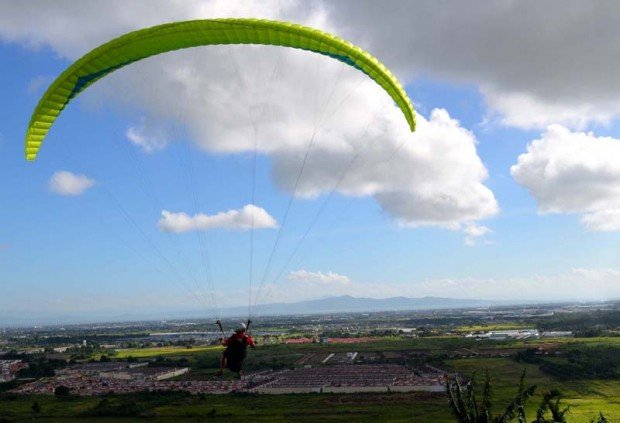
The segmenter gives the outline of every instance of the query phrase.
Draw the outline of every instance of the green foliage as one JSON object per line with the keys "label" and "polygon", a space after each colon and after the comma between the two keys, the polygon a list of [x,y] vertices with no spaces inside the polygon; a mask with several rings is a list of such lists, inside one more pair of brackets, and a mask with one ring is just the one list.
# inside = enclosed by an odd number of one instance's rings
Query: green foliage
{"label": "green foliage", "polygon": [[98,404],[84,413],[84,416],[89,417],[134,417],[143,416],[147,409],[144,405],[136,401],[134,401],[128,398],[117,402],[112,402],[107,398],[103,398]]}
{"label": "green foliage", "polygon": [[[457,376],[447,382],[446,389],[452,414],[458,423],[508,423],[516,420],[520,423],[528,423],[526,409],[526,404],[533,396],[536,390],[536,384],[525,388],[525,369],[521,376],[516,395],[511,400],[500,414],[493,415],[493,407],[491,381],[487,371],[482,395],[482,401],[480,407],[476,398],[475,374],[464,387]],[[536,413],[536,419],[531,423],[567,423],[567,415],[571,406],[565,406],[561,403],[563,396],[559,390],[553,389],[544,394]],[[600,413],[596,423],[606,423],[607,419]]]}
{"label": "green foliage", "polygon": [[463,388],[457,376],[447,382],[446,389],[452,414],[459,423],[506,423],[518,417],[519,423],[525,423],[525,404],[528,399],[532,397],[536,389],[535,385],[525,388],[524,383],[525,371],[523,371],[517,393],[500,415],[493,415],[493,407],[491,381],[487,370],[482,396],[482,405],[479,407],[476,399],[475,374],[470,381]]}
{"label": "green foliage", "polygon": [[524,368],[522,373],[516,395],[506,407],[503,413],[495,421],[498,423],[504,423],[518,418],[519,423],[526,423],[526,416],[525,405],[528,400],[533,396],[536,389],[536,384],[525,389],[525,376],[526,372]]}
{"label": "green foliage", "polygon": [[[480,410],[492,408],[498,415],[513,400],[522,368],[527,367],[527,385],[537,385],[537,395],[529,399],[525,410],[531,423],[545,392],[554,387],[561,389],[565,397],[560,404],[571,404],[569,421],[599,423],[610,421],[620,421],[620,386],[615,380],[569,379],[553,379],[538,368],[538,364],[518,364],[511,358],[489,356],[485,350],[501,351],[507,348],[511,354],[517,349],[550,345],[562,354],[541,357],[555,361],[567,360],[562,352],[577,348],[585,352],[610,347],[620,348],[620,338],[507,341],[488,343],[478,342],[460,337],[401,338],[391,337],[375,342],[347,344],[265,345],[258,349],[250,351],[247,364],[265,368],[274,363],[281,365],[294,365],[295,361],[309,353],[323,355],[333,352],[359,351],[361,356],[366,353],[395,352],[434,358],[449,355],[457,348],[470,348],[479,352],[480,356],[465,358],[446,358],[444,365],[467,376],[478,370],[477,394],[475,400]],[[113,408],[121,402],[136,402],[143,411],[142,415],[129,417],[97,417],[96,421],[146,422],[150,421],[253,421],[273,423],[283,421],[306,423],[321,421],[342,421],[373,423],[385,421],[431,423],[451,421],[450,410],[445,395],[428,393],[353,394],[291,395],[276,396],[196,395],[142,393],[105,396]],[[59,422],[82,421],[88,418],[84,413],[96,407],[102,397],[71,396],[67,399],[46,395],[21,395],[0,393],[0,415],[13,422],[30,420],[34,417],[31,407],[35,399],[41,405],[45,422]],[[221,348],[203,351],[195,349],[188,353],[177,348],[168,356],[168,349],[151,355],[152,359],[162,354],[166,361],[188,359],[192,371],[183,378],[195,379],[211,378],[219,363]],[[492,379],[488,385],[484,383],[484,368],[488,368]],[[210,420],[206,417],[212,409],[217,409],[216,417]],[[603,411],[607,420],[600,420],[599,410]],[[37,361],[36,355],[28,360]],[[129,352],[142,352],[144,348]],[[551,419],[549,411],[546,418]]]}
{"label": "green foliage", "polygon": [[620,379],[620,348],[603,346],[597,347],[585,347],[573,347],[560,351],[556,355],[548,356],[541,354],[538,350],[531,348],[517,353],[515,359],[520,362],[535,364],[539,366],[540,370],[556,378],[563,380],[588,379],[593,379],[616,380]]}
{"label": "green foliage", "polygon": [[[562,407],[560,403],[562,396],[561,392],[557,389],[553,389],[544,395],[543,399],[537,411],[535,423],[567,423],[566,414],[568,413],[570,406]],[[548,412],[551,413],[552,420],[545,419],[545,416]]]}
{"label": "green foliage", "polygon": [[19,384],[19,382],[14,380],[12,381],[0,383],[0,393],[6,392],[18,386]]}
{"label": "green foliage", "polygon": [[590,423],[608,423],[608,421],[605,416],[601,413],[599,413],[599,415],[596,419],[592,419],[591,418]]}
{"label": "green foliage", "polygon": [[29,366],[28,368],[21,369],[17,374],[19,378],[34,378],[51,377],[55,375],[54,370],[66,367],[67,364],[65,360],[57,359],[48,359],[44,357],[40,357],[35,360],[28,362]]}
{"label": "green foliage", "polygon": [[55,387],[54,394],[55,396],[61,398],[65,398],[69,396],[70,394],[70,389],[67,387],[62,385]]}
{"label": "green foliage", "polygon": [[576,335],[583,334],[590,334],[590,336],[594,336],[604,330],[613,329],[620,327],[620,310],[597,310],[595,311],[572,313],[557,313],[552,316],[537,320],[536,323],[537,327],[542,330],[568,330],[577,332]]}
{"label": "green foliage", "polygon": [[32,408],[33,413],[36,415],[40,414],[41,410],[41,406],[40,406],[39,402],[35,401],[32,405],[31,410]]}

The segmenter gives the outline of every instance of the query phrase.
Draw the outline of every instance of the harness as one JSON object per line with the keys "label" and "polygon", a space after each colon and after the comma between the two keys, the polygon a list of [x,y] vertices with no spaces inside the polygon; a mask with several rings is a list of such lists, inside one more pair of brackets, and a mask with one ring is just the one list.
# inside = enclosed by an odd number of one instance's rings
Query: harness
{"label": "harness", "polygon": [[240,372],[242,369],[247,350],[247,337],[243,336],[240,340],[237,336],[233,336],[234,339],[230,339],[225,351],[226,363],[227,368],[233,372]]}

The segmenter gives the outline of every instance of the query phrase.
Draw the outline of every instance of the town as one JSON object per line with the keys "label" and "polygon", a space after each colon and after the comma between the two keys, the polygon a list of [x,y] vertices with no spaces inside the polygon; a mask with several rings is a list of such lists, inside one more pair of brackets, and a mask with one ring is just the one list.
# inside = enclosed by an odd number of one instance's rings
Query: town
{"label": "town", "polygon": [[[276,397],[313,394],[326,395],[405,395],[420,408],[445,401],[446,383],[454,377],[468,381],[478,369],[485,369],[495,378],[501,395],[510,391],[515,373],[526,366],[530,375],[544,385],[561,384],[570,395],[571,380],[596,380],[612,396],[617,395],[616,387],[620,368],[618,336],[620,303],[609,302],[590,304],[559,304],[442,310],[325,314],[266,317],[251,330],[259,348],[249,351],[242,374],[238,377],[231,373],[218,377],[216,372],[223,349],[219,344],[222,335],[211,321],[199,319],[151,322],[125,322],[36,327],[4,327],[0,341],[1,378],[0,411],[7,400],[70,396],[87,400],[169,392],[194,396],[213,395],[224,398],[228,395],[243,394]],[[592,414],[592,407],[581,401],[573,406],[575,413]],[[231,328],[239,318],[223,319],[223,327]],[[592,405],[600,401],[600,392],[591,394]],[[570,361],[573,368],[567,373],[561,363]],[[612,407],[606,410],[609,415],[620,412]],[[599,323],[595,326],[588,324],[594,317]]]}

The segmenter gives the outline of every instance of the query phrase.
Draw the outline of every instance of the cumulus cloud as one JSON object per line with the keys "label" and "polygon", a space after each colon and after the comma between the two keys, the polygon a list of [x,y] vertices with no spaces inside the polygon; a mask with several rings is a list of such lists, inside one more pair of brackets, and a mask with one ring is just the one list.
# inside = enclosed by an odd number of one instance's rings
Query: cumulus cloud
{"label": "cumulus cloud", "polygon": [[238,210],[230,210],[212,215],[198,214],[190,216],[183,212],[175,213],[164,210],[162,212],[162,217],[157,224],[161,231],[180,233],[194,231],[203,231],[211,229],[227,229],[240,230],[274,228],[278,227],[276,220],[263,208],[249,204]]}
{"label": "cumulus cloud", "polygon": [[104,4],[92,1],[75,2],[60,0],[52,3],[43,1],[5,1],[0,4],[0,39],[36,48],[50,46],[61,56],[73,59],[99,44],[131,30],[175,20],[236,16],[284,19],[328,29],[374,52],[405,81],[421,76],[477,85],[485,98],[490,114],[497,114],[503,123],[523,127],[543,127],[553,122],[577,128],[589,122],[606,122],[620,113],[619,85],[620,45],[616,41],[620,35],[620,29],[616,17],[620,15],[620,5],[615,2],[585,2],[578,0],[495,2],[476,0],[446,6],[441,2],[404,2],[389,8],[373,0],[350,0],[308,3],[267,1],[245,2],[218,0],[207,3],[199,1],[109,1]]}
{"label": "cumulus cloud", "polygon": [[88,189],[95,185],[95,180],[88,177],[82,174],[77,174],[67,171],[57,171],[51,177],[48,184],[50,191],[57,194],[65,196],[77,196],[83,194]]}
{"label": "cumulus cloud", "polygon": [[[350,112],[373,116],[371,120],[380,120],[379,129],[373,129],[373,135],[364,135],[364,129],[354,123],[346,126],[337,126],[329,135],[340,132],[336,138],[319,138],[307,162],[304,177],[299,183],[298,192],[301,196],[313,197],[338,185],[338,191],[345,195],[356,196],[373,196],[387,213],[404,226],[439,226],[453,229],[468,221],[487,218],[497,213],[498,206],[493,193],[482,183],[487,177],[487,172],[476,151],[474,135],[465,129],[443,109],[434,110],[428,120],[418,114],[418,127],[415,133],[409,134],[403,124],[402,116],[376,93],[372,89],[351,106]],[[275,181],[285,189],[290,188],[299,169],[299,161],[294,159],[295,150],[290,153],[284,152],[277,154],[274,166]],[[355,160],[343,178],[343,171],[359,149],[363,149],[365,157]],[[359,146],[358,139],[370,136],[372,143]],[[344,146],[334,151],[334,144],[337,140]],[[373,103],[383,110],[367,110]]]}
{"label": "cumulus cloud", "polygon": [[543,98],[538,98],[530,93],[521,93],[504,92],[495,88],[483,87],[482,90],[490,109],[486,118],[489,123],[496,119],[505,125],[528,129],[543,128],[552,123],[560,123],[575,128],[582,129],[592,122],[607,124],[620,113],[620,101],[616,104],[608,104],[604,102],[598,104],[589,102],[571,104],[567,102],[550,102]]}
{"label": "cumulus cloud", "polygon": [[377,52],[388,66],[397,68],[400,76],[422,76],[477,85],[485,98],[490,113],[498,114],[503,123],[523,127],[544,127],[552,122],[580,128],[585,122],[606,122],[609,118],[620,114],[620,93],[615,87],[620,86],[620,75],[615,71],[620,63],[620,26],[617,18],[620,14],[620,4],[613,2],[585,2],[577,0],[491,2],[476,0],[452,4],[430,1],[402,2],[399,6],[387,8],[382,3],[371,0],[346,0],[329,3],[330,17],[340,24],[345,35]]}
{"label": "cumulus cloud", "polygon": [[573,132],[560,125],[550,125],[540,138],[529,144],[527,152],[519,156],[517,164],[511,166],[511,174],[517,182],[527,188],[537,201],[540,213],[583,213],[582,221],[588,229],[596,231],[611,231],[620,230],[620,164],[617,159],[620,155],[620,140],[608,137],[596,137],[593,133]]}
{"label": "cumulus cloud", "polygon": [[325,273],[319,271],[315,272],[304,270],[291,271],[287,277],[290,282],[319,285],[332,285],[337,284],[346,285],[351,283],[349,277],[336,273],[330,271]]}
{"label": "cumulus cloud", "polygon": [[[205,18],[238,17],[274,18],[278,16],[286,16],[289,20],[298,21],[308,16],[309,7],[299,8],[297,1],[283,2],[272,0],[249,2],[242,1],[214,0],[206,3],[200,0],[139,0],[128,2],[121,0],[110,0],[104,4],[91,0],[76,3],[69,0],[61,0],[51,3],[42,0],[25,3],[13,0],[0,3],[0,36],[4,41],[20,43],[34,49],[51,46],[62,57],[73,59],[87,52],[98,45],[132,30],[174,21]],[[37,25],[30,24],[37,21]]]}
{"label": "cumulus cloud", "polygon": [[[434,110],[428,118],[418,115],[418,130],[411,135],[401,113],[382,89],[357,70],[326,57],[304,51],[263,46],[214,46],[167,54],[134,64],[104,79],[85,93],[85,100],[139,109],[148,117],[142,124],[127,131],[130,140],[146,149],[155,150],[166,145],[163,137],[152,137],[157,131],[149,122],[170,121],[183,125],[200,148],[211,153],[245,153],[254,149],[272,159],[272,180],[278,188],[302,198],[314,198],[334,190],[343,195],[373,197],[387,214],[406,227],[429,225],[454,229],[464,228],[464,224],[493,216],[499,209],[494,195],[484,184],[488,172],[477,154],[475,137],[442,109]],[[253,16],[297,21],[343,35],[350,34],[353,40],[379,53],[387,50],[339,21],[339,14],[332,4],[317,3],[311,8],[301,7],[295,2],[245,2],[217,1],[208,3],[185,1],[172,8],[168,2],[115,2],[87,6],[70,2],[48,6],[46,2],[32,6],[9,3],[3,6],[10,19],[0,18],[0,38],[33,46],[48,45],[62,56],[72,59],[107,39],[130,30],[172,20],[228,16]],[[58,22],[76,21],[71,31],[62,31]],[[41,20],[41,25],[16,25],[23,20]],[[305,152],[310,142],[313,146],[306,158]],[[354,26],[360,23],[354,19],[349,22]],[[36,19],[44,12],[46,19]]]}
{"label": "cumulus cloud", "polygon": [[[406,226],[430,225],[454,228],[464,222],[489,218],[497,213],[498,207],[494,194],[484,185],[488,172],[476,152],[476,137],[444,110],[434,110],[428,120],[419,114],[417,131],[411,135],[401,113],[382,89],[373,83],[364,83],[365,76],[330,59],[294,50],[282,52],[275,49],[260,49],[260,55],[237,52],[232,65],[225,50],[206,50],[198,54],[178,53],[174,59],[163,57],[160,62],[169,72],[169,78],[161,78],[161,72],[147,64],[137,64],[138,70],[129,70],[120,78],[112,78],[111,85],[121,85],[120,91],[132,90],[140,98],[135,104],[144,104],[153,115],[176,119],[185,126],[201,149],[210,152],[236,154],[252,151],[256,141],[258,153],[272,158],[272,179],[277,188],[301,198],[315,198],[334,190],[347,196],[373,196],[387,214]],[[252,71],[241,71],[246,89],[242,89],[231,66]],[[270,84],[279,59],[287,63],[280,68],[276,83]],[[323,124],[315,125],[318,105],[323,104]],[[318,101],[308,101],[308,94],[318,90]],[[306,71],[321,66],[320,73]],[[159,90],[151,90],[152,84],[159,84]],[[218,93],[208,97],[201,93]],[[309,155],[304,154],[312,142]],[[182,97],[173,93],[185,92]],[[330,97],[331,85],[335,87]]]}
{"label": "cumulus cloud", "polygon": [[608,232],[615,231],[620,231],[620,209],[614,209],[610,210],[605,210],[588,213],[583,215],[581,221],[585,226],[587,228],[594,231]]}

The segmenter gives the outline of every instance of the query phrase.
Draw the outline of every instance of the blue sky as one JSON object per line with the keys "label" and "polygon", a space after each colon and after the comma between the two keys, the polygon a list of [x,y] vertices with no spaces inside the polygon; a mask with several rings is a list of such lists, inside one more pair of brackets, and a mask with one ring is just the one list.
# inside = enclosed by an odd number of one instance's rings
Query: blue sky
{"label": "blue sky", "polygon": [[[431,295],[467,298],[516,299],[618,299],[620,207],[620,149],[617,101],[594,84],[569,97],[542,73],[530,72],[529,83],[492,74],[502,59],[478,44],[479,66],[451,51],[452,45],[436,46],[436,55],[408,47],[420,34],[404,29],[402,45],[386,44],[381,31],[361,31],[375,4],[368,2],[368,13],[347,14],[317,1],[310,13],[293,1],[282,9],[269,2],[237,4],[235,8],[221,2],[186,2],[183,9],[171,12],[166,3],[133,2],[128,7],[137,12],[149,10],[149,16],[126,20],[118,3],[94,4],[86,14],[71,3],[57,2],[39,28],[22,28],[32,7],[9,2],[0,7],[0,33],[0,116],[0,310],[0,321],[40,316],[140,313],[213,307],[212,293],[220,306],[248,304],[251,231],[243,227],[243,207],[251,203],[252,160],[251,111],[261,110],[255,204],[265,212],[254,231],[253,290],[260,284],[279,229],[295,178],[321,103],[333,112],[320,133],[295,199],[286,220],[260,302],[289,301],[343,294],[374,297]],[[402,117],[386,95],[356,71],[309,53],[247,47],[176,53],[128,67],[90,88],[62,113],[34,164],[23,159],[23,139],[29,116],[46,87],[74,59],[115,35],[161,22],[213,16],[257,16],[293,20],[334,32],[368,49],[395,70],[415,104],[421,124],[413,139],[403,138]],[[290,262],[285,265],[348,163],[350,149],[360,148],[361,155]],[[176,220],[166,233],[159,224],[163,210],[205,218],[192,220],[184,233]],[[562,16],[557,16],[556,38],[534,38],[553,53],[571,34],[562,34]],[[52,24],[79,15],[85,20],[70,32]],[[214,220],[206,217],[236,209],[237,220],[224,216]],[[384,12],[376,22],[396,22],[400,17]],[[384,159],[405,141],[407,146],[386,164]],[[470,17],[454,18],[454,26],[470,24]],[[211,267],[212,290],[206,282],[205,263]],[[362,142],[373,130],[377,134],[371,147]],[[574,75],[557,73],[570,86]],[[520,28],[535,24],[523,17]],[[279,78],[267,81],[275,68]],[[479,37],[468,33],[474,46]]]}

